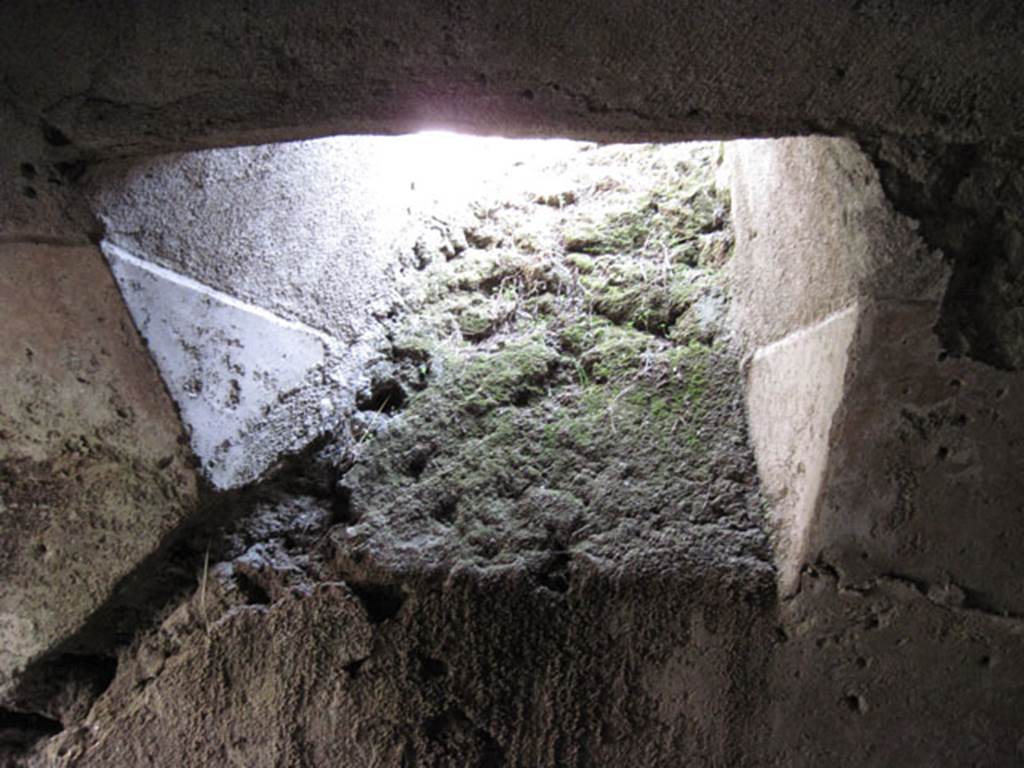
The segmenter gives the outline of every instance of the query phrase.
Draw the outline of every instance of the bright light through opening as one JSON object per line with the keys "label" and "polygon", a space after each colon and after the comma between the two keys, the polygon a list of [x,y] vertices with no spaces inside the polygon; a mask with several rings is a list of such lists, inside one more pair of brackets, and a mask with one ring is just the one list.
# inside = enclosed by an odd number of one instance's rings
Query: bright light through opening
{"label": "bright light through opening", "polygon": [[473,198],[485,190],[494,192],[514,180],[517,185],[535,186],[550,178],[550,166],[578,152],[586,143],[564,139],[513,139],[464,135],[452,132],[430,130],[398,138],[389,173],[396,182],[403,183],[420,198],[442,203],[455,204]]}

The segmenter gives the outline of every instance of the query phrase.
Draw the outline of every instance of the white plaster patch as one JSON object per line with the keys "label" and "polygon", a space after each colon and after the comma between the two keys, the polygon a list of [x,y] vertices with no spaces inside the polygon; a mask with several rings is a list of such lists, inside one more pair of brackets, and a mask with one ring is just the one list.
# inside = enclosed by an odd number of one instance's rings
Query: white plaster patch
{"label": "white plaster patch", "polygon": [[333,410],[322,408],[322,403],[360,362],[349,357],[340,374],[333,353],[340,351],[331,339],[302,324],[286,321],[258,307],[252,306],[167,269],[142,261],[115,245],[106,243],[102,246],[133,318],[154,359],[190,433],[192,447],[212,485],[223,490],[256,480],[283,452],[298,449],[326,427]]}

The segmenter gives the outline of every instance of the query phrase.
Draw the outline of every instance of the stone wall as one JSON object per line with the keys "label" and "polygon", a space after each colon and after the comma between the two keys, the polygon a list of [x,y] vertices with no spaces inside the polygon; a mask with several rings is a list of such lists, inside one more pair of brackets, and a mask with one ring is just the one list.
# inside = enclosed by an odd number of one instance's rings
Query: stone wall
{"label": "stone wall", "polygon": [[747,372],[750,423],[763,484],[772,501],[781,584],[780,621],[784,640],[774,657],[772,750],[789,764],[1011,764],[1019,758],[1017,712],[1019,703],[1024,572],[1013,552],[1022,535],[1020,472],[1015,471],[1021,436],[1021,375],[948,354],[936,333],[950,263],[919,236],[917,223],[897,213],[884,194],[878,172],[856,145],[838,139],[739,142],[734,163],[739,293],[734,318],[751,349]]}
{"label": "stone wall", "polygon": [[186,442],[171,402],[126,311],[101,254],[96,248],[11,243],[0,246],[0,351],[5,362],[0,374],[0,553],[0,697],[17,705],[22,674],[29,665],[51,661],[62,653],[109,655],[110,627],[102,628],[96,644],[80,635],[97,612],[124,597],[118,591],[138,563],[158,552],[196,510],[196,480]]}

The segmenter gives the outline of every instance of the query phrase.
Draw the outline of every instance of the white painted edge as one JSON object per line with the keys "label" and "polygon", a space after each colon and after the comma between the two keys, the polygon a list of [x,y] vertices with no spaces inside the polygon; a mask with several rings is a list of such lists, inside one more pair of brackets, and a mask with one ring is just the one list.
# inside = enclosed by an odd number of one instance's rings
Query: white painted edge
{"label": "white painted edge", "polygon": [[811,325],[803,326],[797,330],[790,333],[780,339],[756,349],[750,359],[755,360],[760,360],[771,355],[778,350],[800,343],[808,337],[814,335],[827,326],[857,313],[863,305],[859,302],[854,302],[849,305],[828,315]]}
{"label": "white painted edge", "polygon": [[317,329],[300,322],[285,319],[257,305],[246,302],[182,274],[158,265],[134,255],[123,248],[111,242],[103,240],[100,245],[102,251],[109,261],[117,259],[164,280],[175,283],[183,288],[207,297],[230,307],[253,315],[284,328],[314,336],[329,348],[338,345],[340,341]]}

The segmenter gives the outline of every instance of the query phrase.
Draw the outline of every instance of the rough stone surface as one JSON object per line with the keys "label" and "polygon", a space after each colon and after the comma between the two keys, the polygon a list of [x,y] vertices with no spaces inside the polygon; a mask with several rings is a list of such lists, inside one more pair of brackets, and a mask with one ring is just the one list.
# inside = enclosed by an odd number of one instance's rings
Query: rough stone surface
{"label": "rough stone surface", "polygon": [[156,266],[138,260],[114,245],[103,246],[135,324],[146,342],[190,434],[192,447],[206,477],[220,490],[248,484],[276,464],[281,454],[299,450],[334,424],[335,401],[353,401],[355,384],[374,351],[366,342],[343,349],[340,343],[297,323],[291,323]]}
{"label": "rough stone surface", "polygon": [[376,2],[276,4],[259,10],[239,0],[177,5],[110,0],[87,6],[67,0],[19,0],[8,6],[0,43],[3,55],[3,100],[62,132],[84,150],[104,154],[182,149],[199,145],[257,143],[339,133],[399,132],[438,124],[478,131],[614,138],[700,137],[828,132],[928,135],[956,142],[1024,132],[1024,25],[1013,0],[902,5],[878,0],[840,0],[824,8],[814,0],[764,4],[653,0],[610,7],[607,3],[477,3],[440,6],[429,0],[404,0],[384,6]]}
{"label": "rough stone surface", "polygon": [[0,355],[5,362],[0,371],[0,581],[0,696],[9,704],[19,674],[81,628],[96,610],[113,598],[116,587],[137,562],[155,551],[195,508],[195,481],[175,411],[128,317],[101,254],[94,248],[62,248],[32,245],[4,245],[0,247]]}
{"label": "rough stone surface", "polygon": [[203,766],[222,757],[248,766],[294,765],[555,766],[618,762],[668,766],[683,760],[722,765],[751,765],[750,732],[743,725],[758,709],[747,638],[764,624],[750,582],[698,586],[680,570],[626,559],[616,567],[583,561],[575,569],[576,583],[567,594],[551,593],[522,568],[458,572],[432,583],[405,581],[388,587],[334,583],[275,599],[269,606],[246,606],[213,615],[206,630],[194,603],[184,606],[163,629],[148,669],[133,660],[94,712],[94,721],[77,733],[67,733],[46,747],[54,765],[102,766],[124,764]]}

